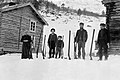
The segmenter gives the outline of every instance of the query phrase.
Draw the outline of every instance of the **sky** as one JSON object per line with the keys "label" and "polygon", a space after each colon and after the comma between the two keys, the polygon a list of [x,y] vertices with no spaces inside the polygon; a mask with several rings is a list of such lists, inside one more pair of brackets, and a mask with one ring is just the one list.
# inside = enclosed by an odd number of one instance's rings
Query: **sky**
{"label": "sky", "polygon": [[83,10],[84,9],[86,8],[86,10],[90,11],[101,14],[101,13],[104,9],[105,12],[105,8],[101,1],[103,0],[47,0],[50,1],[54,2],[54,3],[59,5],[59,6],[63,3],[65,3],[66,7],[69,7],[75,9],[79,9],[79,8]]}

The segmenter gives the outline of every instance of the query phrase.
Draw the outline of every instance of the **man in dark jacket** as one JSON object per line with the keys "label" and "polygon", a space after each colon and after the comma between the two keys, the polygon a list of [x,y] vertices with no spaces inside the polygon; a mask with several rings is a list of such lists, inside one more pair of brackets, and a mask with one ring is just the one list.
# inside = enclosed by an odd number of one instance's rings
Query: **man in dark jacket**
{"label": "man in dark jacket", "polygon": [[52,57],[54,58],[55,53],[55,49],[57,41],[57,35],[55,33],[55,29],[53,27],[51,30],[51,34],[49,36],[48,41],[48,45],[50,49],[49,50],[49,58],[53,58]]}
{"label": "man in dark jacket", "polygon": [[[105,60],[109,59],[108,58],[108,48],[110,41],[109,31],[105,28],[107,26],[103,23],[100,24],[101,30],[99,32],[98,37],[98,41],[97,42],[99,46],[99,60],[102,60],[103,54],[105,56]],[[103,51],[101,50],[104,50],[104,53],[102,53]]]}
{"label": "man in dark jacket", "polygon": [[87,31],[82,27],[84,27],[84,23],[80,23],[79,26],[80,24],[80,29],[78,30],[77,31],[75,39],[75,44],[76,46],[78,42],[78,58],[81,58],[81,47],[82,49],[82,58],[85,59],[85,44],[87,40],[88,36]]}

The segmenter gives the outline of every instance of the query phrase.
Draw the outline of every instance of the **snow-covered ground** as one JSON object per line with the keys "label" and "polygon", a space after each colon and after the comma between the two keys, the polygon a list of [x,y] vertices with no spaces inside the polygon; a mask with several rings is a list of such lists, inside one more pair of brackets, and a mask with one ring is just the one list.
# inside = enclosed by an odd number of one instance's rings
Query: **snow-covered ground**
{"label": "snow-covered ground", "polygon": [[40,58],[36,59],[34,54],[34,60],[21,60],[20,58],[20,54],[8,54],[6,55],[0,56],[0,80],[120,80],[120,75],[119,77],[120,69],[120,56],[110,56],[110,57],[108,61],[97,61],[97,57],[96,59],[95,57],[93,61],[91,61],[87,58],[84,62],[84,60],[73,60],[75,59],[70,60],[64,59],[63,60],[57,59],[59,60],[52,59],[48,59],[42,60],[41,56],[38,57]]}

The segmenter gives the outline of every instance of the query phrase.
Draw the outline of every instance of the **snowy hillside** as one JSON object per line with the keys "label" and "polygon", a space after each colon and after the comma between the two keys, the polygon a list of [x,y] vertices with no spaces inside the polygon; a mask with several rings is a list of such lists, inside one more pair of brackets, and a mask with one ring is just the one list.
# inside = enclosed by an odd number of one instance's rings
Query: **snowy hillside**
{"label": "snowy hillside", "polygon": [[[88,40],[86,44],[86,53],[89,54],[90,50],[91,43],[92,37],[92,33],[94,28],[96,30],[95,33],[95,35],[93,47],[93,51],[94,53],[95,44],[95,40],[97,40],[97,37],[100,26],[99,28],[99,24],[103,22],[104,23],[105,23],[105,19],[104,17],[100,17],[98,18],[90,16],[82,15],[80,17],[74,14],[74,15],[62,13],[59,13],[63,16],[53,15],[49,13],[48,15],[47,13],[47,17],[45,14],[43,14],[45,19],[46,19],[49,25],[50,26],[46,26],[44,29],[44,35],[47,35],[47,40],[50,33],[50,29],[53,28],[57,29],[56,30],[56,33],[59,37],[59,35],[64,36],[64,41],[65,43],[64,52],[67,57],[68,49],[68,38],[69,30],[73,31],[72,32],[71,37],[71,56],[73,56],[74,50],[73,52],[74,48],[74,37],[76,33],[76,32],[79,28],[79,24],[80,22],[84,22],[85,24],[84,28],[87,30],[88,34]],[[46,41],[47,52],[49,51],[48,48],[47,43]]]}
{"label": "snowy hillside", "polygon": [[105,9],[104,4],[103,6],[101,1],[103,0],[48,0],[51,1],[60,6],[61,6],[62,3],[66,4],[65,5],[65,7],[69,7],[75,9],[77,9],[78,11],[79,8],[83,10],[84,9],[88,10],[86,11],[91,11],[92,12],[101,14],[104,9],[105,12]]}

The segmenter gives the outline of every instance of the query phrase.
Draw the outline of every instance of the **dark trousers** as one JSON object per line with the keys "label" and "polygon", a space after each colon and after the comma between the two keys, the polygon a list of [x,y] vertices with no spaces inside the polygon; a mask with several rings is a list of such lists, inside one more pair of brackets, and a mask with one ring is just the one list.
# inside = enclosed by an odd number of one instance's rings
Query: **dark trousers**
{"label": "dark trousers", "polygon": [[59,54],[59,59],[61,57],[61,53],[62,49],[58,47],[56,49],[56,59]]}
{"label": "dark trousers", "polygon": [[52,58],[53,57],[54,59],[55,51],[55,46],[54,48],[50,48],[49,53],[49,57]]}
{"label": "dark trousers", "polygon": [[85,59],[85,53],[86,55],[85,50],[85,42],[81,41],[79,41],[78,44],[78,58],[81,58],[81,48],[82,50],[82,58]]}
{"label": "dark trousers", "polygon": [[101,43],[103,44],[99,44],[99,51],[98,56],[99,54],[99,58],[101,61],[104,54],[106,60],[108,57],[108,48],[107,43]]}
{"label": "dark trousers", "polygon": [[77,47],[74,42],[74,59],[77,59],[76,50]]}
{"label": "dark trousers", "polygon": [[50,47],[49,52],[49,58],[53,58],[52,57],[54,58],[55,52],[55,42],[53,41],[50,42],[50,45],[49,49]]}

